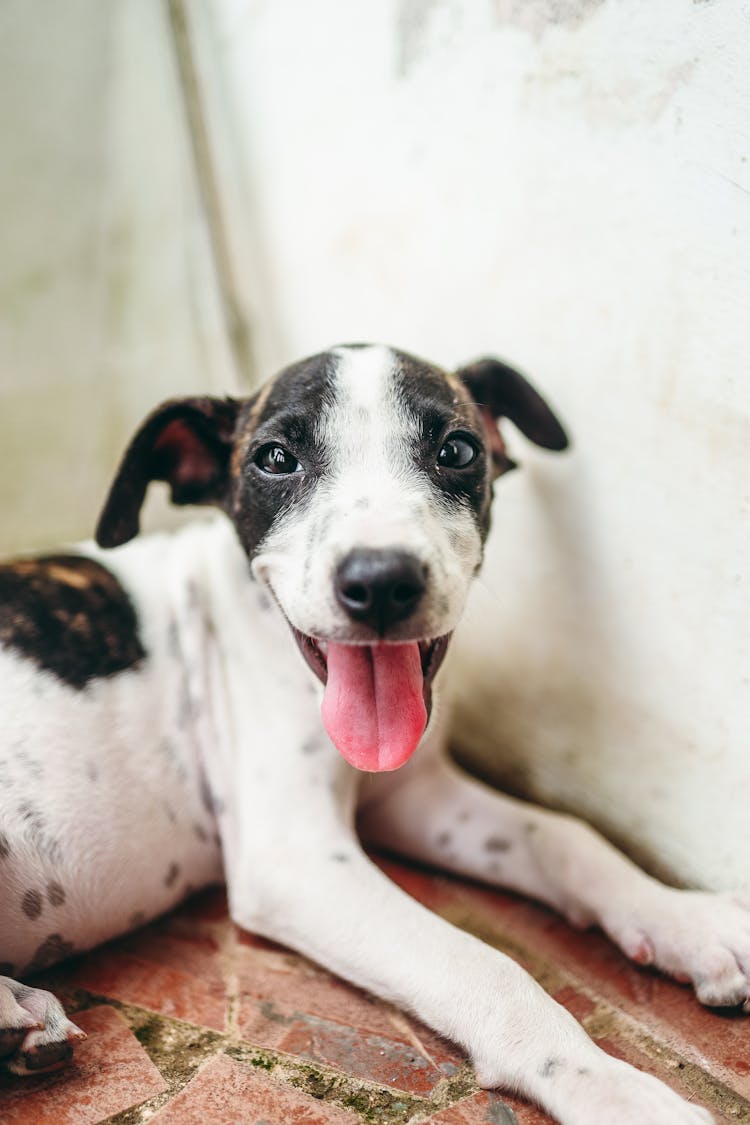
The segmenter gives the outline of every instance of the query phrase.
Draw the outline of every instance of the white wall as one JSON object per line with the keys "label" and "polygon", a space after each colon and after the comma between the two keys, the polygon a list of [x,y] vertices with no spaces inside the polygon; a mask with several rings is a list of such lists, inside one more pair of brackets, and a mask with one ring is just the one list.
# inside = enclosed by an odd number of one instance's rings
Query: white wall
{"label": "white wall", "polygon": [[134,425],[159,399],[184,391],[211,388],[224,393],[237,387],[196,176],[166,5],[146,0],[67,0],[63,5],[7,0],[0,6],[0,550],[7,551],[91,535],[113,467]]}
{"label": "white wall", "polygon": [[487,773],[556,806],[582,811],[654,867],[690,881],[722,886],[750,882],[750,654],[748,650],[750,263],[750,4],[677,0],[358,0],[214,0],[210,7],[193,0],[214,112],[230,142],[223,170],[237,268],[248,304],[267,326],[258,351],[265,370],[334,341],[380,338],[450,365],[492,351],[521,364],[559,407],[576,439],[575,453],[560,459],[536,453],[511,434],[512,450],[526,470],[501,484],[492,547],[463,636],[464,679],[456,743]]}

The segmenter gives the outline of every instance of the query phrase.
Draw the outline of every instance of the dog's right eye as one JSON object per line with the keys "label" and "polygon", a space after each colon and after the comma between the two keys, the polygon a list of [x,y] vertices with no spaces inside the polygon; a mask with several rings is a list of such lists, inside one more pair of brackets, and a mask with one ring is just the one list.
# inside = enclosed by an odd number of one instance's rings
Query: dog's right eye
{"label": "dog's right eye", "polygon": [[439,467],[444,468],[461,470],[469,467],[477,460],[478,452],[476,444],[469,436],[458,431],[449,435],[445,440],[437,455],[437,463]]}
{"label": "dog's right eye", "polygon": [[287,475],[302,471],[302,467],[295,457],[280,444],[274,443],[263,446],[259,449],[255,457],[255,463],[263,472],[273,475]]}

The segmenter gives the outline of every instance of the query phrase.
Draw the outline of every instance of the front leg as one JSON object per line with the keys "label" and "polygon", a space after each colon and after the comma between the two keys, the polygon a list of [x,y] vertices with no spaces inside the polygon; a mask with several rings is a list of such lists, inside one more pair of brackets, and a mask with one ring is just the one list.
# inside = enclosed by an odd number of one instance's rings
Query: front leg
{"label": "front leg", "polygon": [[365,839],[400,853],[496,885],[516,890],[555,908],[576,926],[598,925],[637,963],[654,965],[680,980],[693,982],[699,1001],[710,1006],[750,1006],[750,896],[675,890],[648,876],[587,825],[573,817],[543,810],[506,796],[469,777],[446,757],[436,757],[404,772],[398,783],[377,788],[362,810],[360,828]]}
{"label": "front leg", "polygon": [[511,959],[434,915],[397,888],[364,855],[354,833],[351,814],[352,774],[341,764],[346,773],[325,777],[298,793],[261,785],[243,798],[243,830],[232,835],[239,850],[227,856],[231,916],[238,924],[308,955],[336,973],[412,1013],[469,1052],[481,1085],[516,1090],[544,1107],[565,1125],[705,1125],[712,1120],[706,1111],[686,1103],[659,1082],[606,1055],[588,1037],[578,1023]]}

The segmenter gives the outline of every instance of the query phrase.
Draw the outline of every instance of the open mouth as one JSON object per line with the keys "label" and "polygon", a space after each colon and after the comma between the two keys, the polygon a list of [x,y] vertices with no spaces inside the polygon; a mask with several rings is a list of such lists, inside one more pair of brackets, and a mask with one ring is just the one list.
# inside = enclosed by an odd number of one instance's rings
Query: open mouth
{"label": "open mouth", "polygon": [[343,757],[358,769],[373,771],[395,770],[407,761],[420,741],[430,715],[432,682],[445,656],[451,634],[428,640],[399,643],[344,644],[308,636],[292,626],[293,634],[306,661],[325,688],[321,712],[326,730]]}

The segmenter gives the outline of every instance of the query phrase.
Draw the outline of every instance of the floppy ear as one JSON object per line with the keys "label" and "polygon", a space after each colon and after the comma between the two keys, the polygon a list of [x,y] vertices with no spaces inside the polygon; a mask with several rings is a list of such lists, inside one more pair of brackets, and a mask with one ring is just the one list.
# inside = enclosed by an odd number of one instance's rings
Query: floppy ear
{"label": "floppy ear", "polygon": [[494,358],[483,358],[455,372],[478,405],[489,437],[490,447],[498,472],[504,472],[516,465],[505,455],[505,447],[496,422],[502,417],[508,418],[529,440],[546,449],[560,452],[568,447],[569,440],[560,422],[542,397],[517,370]]}
{"label": "floppy ear", "polygon": [[123,457],[100,517],[96,532],[96,542],[103,547],[118,546],[134,537],[139,529],[139,515],[149,483],[153,480],[165,481],[170,485],[172,502],[176,504],[215,504],[223,508],[229,491],[229,463],[239,405],[236,400],[205,397],[167,401],[149,415],[133,438]]}

